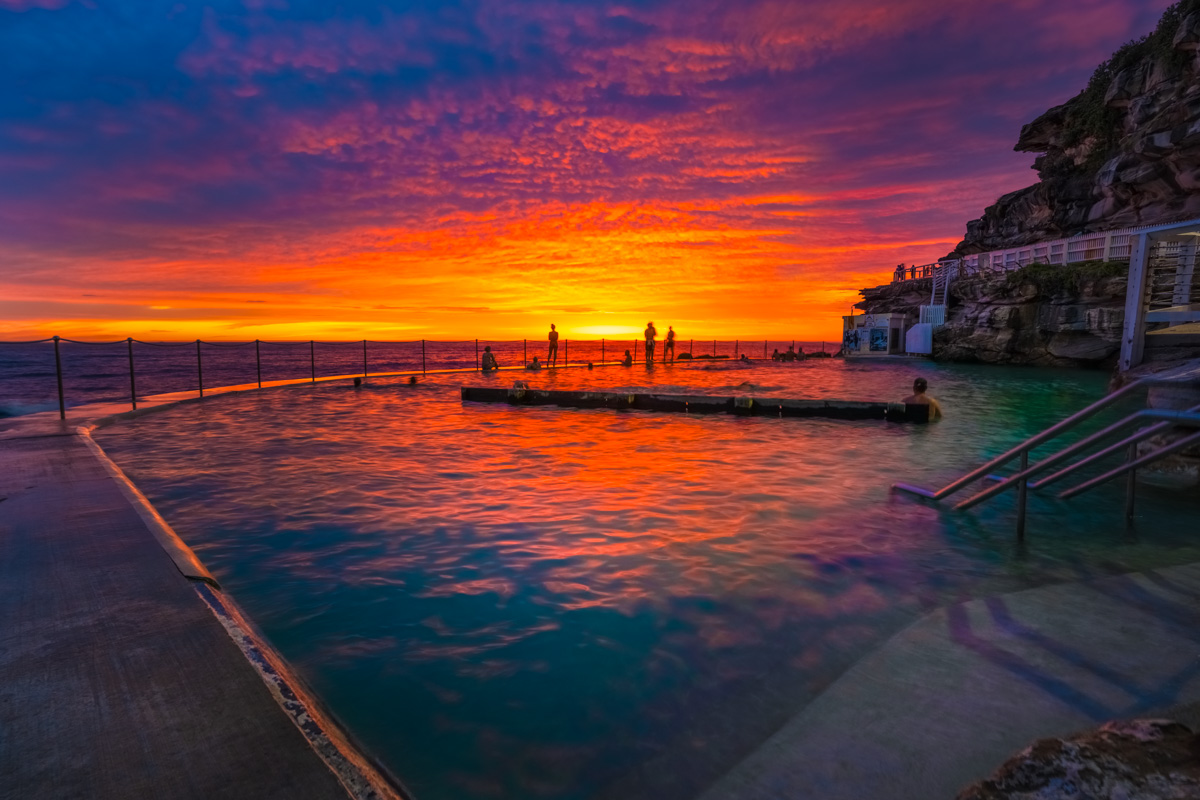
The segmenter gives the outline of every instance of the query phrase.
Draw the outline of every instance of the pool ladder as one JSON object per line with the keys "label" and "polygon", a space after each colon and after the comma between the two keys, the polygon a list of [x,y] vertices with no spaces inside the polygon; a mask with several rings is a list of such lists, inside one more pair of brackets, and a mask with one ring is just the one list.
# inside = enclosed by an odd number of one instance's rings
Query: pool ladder
{"label": "pool ladder", "polygon": [[[953,505],[955,510],[965,510],[1014,488],[1017,493],[1017,540],[1024,540],[1028,491],[1042,488],[1057,482],[1081,469],[1118,453],[1125,453],[1122,465],[1058,493],[1060,499],[1069,499],[1123,475],[1127,475],[1125,515],[1127,523],[1133,519],[1136,485],[1136,470],[1188,447],[1200,445],[1200,404],[1183,411],[1146,409],[1135,412],[1063,449],[1030,465],[1030,452],[1139,390],[1155,385],[1179,384],[1183,382],[1164,379],[1144,378],[1131,383],[1074,414],[936,491],[906,483],[895,483],[893,489],[938,501],[958,492],[981,480],[992,480],[995,484]],[[1155,435],[1167,432],[1174,427],[1197,429],[1187,435],[1139,455],[1137,444]],[[1006,477],[993,474],[995,470],[1014,460],[1020,459],[1018,471]],[[1105,442],[1126,429],[1140,424],[1145,425],[1119,441],[1103,446]],[[1031,478],[1057,466],[1061,467],[1038,481]]]}

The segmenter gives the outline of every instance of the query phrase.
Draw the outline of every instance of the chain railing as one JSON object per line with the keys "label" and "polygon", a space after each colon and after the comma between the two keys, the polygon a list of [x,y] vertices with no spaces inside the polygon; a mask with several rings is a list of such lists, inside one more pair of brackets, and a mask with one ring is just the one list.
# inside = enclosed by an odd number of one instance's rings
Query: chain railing
{"label": "chain railing", "polygon": [[[54,377],[60,418],[66,419],[67,397],[74,394],[78,403],[120,400],[113,388],[127,371],[129,405],[136,411],[139,398],[168,392],[193,391],[203,398],[206,388],[255,383],[260,389],[266,380],[308,381],[483,371],[483,354],[490,352],[500,370],[529,369],[536,357],[538,367],[556,368],[644,364],[731,359],[770,359],[774,352],[789,361],[788,352],[835,355],[841,345],[819,342],[768,340],[688,340],[676,339],[672,349],[662,338],[651,351],[641,339],[561,340],[555,351],[547,341],[478,339],[462,341],[426,340],[279,341],[211,342],[198,339],[185,342],[156,342],[133,339],[97,342],[55,337],[29,341],[0,341],[0,384],[19,395],[46,397],[30,385],[50,378],[39,346],[53,344]],[[8,393],[0,391],[1,402]]]}

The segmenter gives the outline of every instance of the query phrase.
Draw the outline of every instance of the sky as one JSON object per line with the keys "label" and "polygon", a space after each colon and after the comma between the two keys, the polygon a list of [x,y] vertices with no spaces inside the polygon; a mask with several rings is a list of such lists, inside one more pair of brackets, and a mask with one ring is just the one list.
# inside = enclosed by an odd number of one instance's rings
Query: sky
{"label": "sky", "polygon": [[535,337],[554,322],[568,339],[637,334],[649,319],[694,338],[835,340],[859,288],[887,282],[896,264],[933,262],[961,240],[966,223],[1002,194],[1035,183],[1031,155],[1012,152],[1021,125],[1081,90],[1093,68],[1121,44],[1152,29],[1167,0],[725,0],[526,0],[443,0],[403,3],[254,0],[205,4],[0,0],[0,340],[42,337],[189,339],[446,339]]}

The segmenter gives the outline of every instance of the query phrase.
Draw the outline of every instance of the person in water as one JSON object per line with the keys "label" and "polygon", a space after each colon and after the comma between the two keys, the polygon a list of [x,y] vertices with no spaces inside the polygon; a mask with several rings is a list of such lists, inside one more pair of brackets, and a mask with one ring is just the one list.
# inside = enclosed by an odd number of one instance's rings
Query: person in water
{"label": "person in water", "polygon": [[913,389],[913,394],[907,397],[902,401],[906,404],[930,405],[929,416],[929,422],[940,420],[943,416],[939,403],[934,398],[930,397],[926,394],[928,387],[926,379],[918,377],[914,382]]}
{"label": "person in water", "polygon": [[749,363],[750,361],[749,357],[744,353],[743,352],[740,356],[740,361],[745,363]]}
{"label": "person in water", "polygon": [[676,335],[673,329],[673,326],[669,326],[668,332],[666,336],[664,347],[663,363],[667,363],[668,357],[668,351],[670,354],[670,359],[673,363],[675,356],[675,345]]}
{"label": "person in water", "polygon": [[486,372],[496,370],[498,369],[498,364],[496,359],[489,346],[485,346],[481,361],[481,371]]}
{"label": "person in water", "polygon": [[631,351],[627,349],[625,352],[624,357],[621,364],[626,367],[630,367],[633,365],[633,361]]}
{"label": "person in water", "polygon": [[771,357],[772,361],[777,361],[781,360],[781,355],[776,347]]}
{"label": "person in water", "polygon": [[548,337],[549,345],[547,359],[546,363],[555,366],[557,359],[557,343],[559,335],[554,324],[551,324]]}
{"label": "person in water", "polygon": [[542,366],[537,355],[535,355],[530,363],[525,367],[529,370],[540,370]]}

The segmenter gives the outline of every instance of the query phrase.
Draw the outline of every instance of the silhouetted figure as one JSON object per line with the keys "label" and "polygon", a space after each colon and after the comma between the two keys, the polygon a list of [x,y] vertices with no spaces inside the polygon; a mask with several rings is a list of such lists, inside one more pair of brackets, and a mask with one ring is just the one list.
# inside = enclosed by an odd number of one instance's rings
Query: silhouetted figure
{"label": "silhouetted figure", "polygon": [[632,356],[630,350],[627,349],[624,354],[624,357],[621,364],[626,367],[630,367],[633,365],[633,361]]}
{"label": "silhouetted figure", "polygon": [[665,340],[663,361],[667,364],[668,356],[668,351],[670,354],[670,361],[674,362],[675,356],[675,343],[676,335],[673,329],[673,326],[669,326],[668,332]]}
{"label": "silhouetted figure", "polygon": [[587,362],[587,369],[590,371],[594,369],[594,366],[592,362]]}
{"label": "silhouetted figure", "polygon": [[771,358],[774,361],[781,361],[781,355],[777,348],[773,351]]}
{"label": "silhouetted figure", "polygon": [[549,345],[547,359],[546,363],[553,366],[556,365],[557,355],[557,344],[559,336],[554,324],[551,324],[548,337]]}
{"label": "silhouetted figure", "polygon": [[657,335],[657,331],[652,321],[649,321],[644,333],[645,339],[645,361],[648,365],[652,364],[654,360],[655,342]]}
{"label": "silhouetted figure", "polygon": [[525,367],[529,370],[540,370],[542,366],[537,355],[535,355],[530,363]]}
{"label": "silhouetted figure", "polygon": [[750,363],[750,360],[746,353],[742,353],[740,356],[739,360],[742,362],[746,363]]}
{"label": "silhouetted figure", "polygon": [[416,385],[418,384],[418,380],[416,376],[410,376],[408,382],[411,385]]}
{"label": "silhouetted figure", "polygon": [[493,371],[498,369],[498,364],[496,359],[489,346],[485,346],[481,361],[481,371],[486,372]]}
{"label": "silhouetted figure", "polygon": [[926,395],[928,385],[926,379],[922,378],[917,378],[914,382],[913,388],[914,394],[907,397],[902,401],[906,404],[922,404],[930,406],[929,417],[930,422],[940,420],[943,416],[939,403],[933,398]]}
{"label": "silhouetted figure", "polygon": [[798,355],[795,350],[794,346],[789,346],[788,350],[783,356],[783,360],[790,362],[798,360]]}

